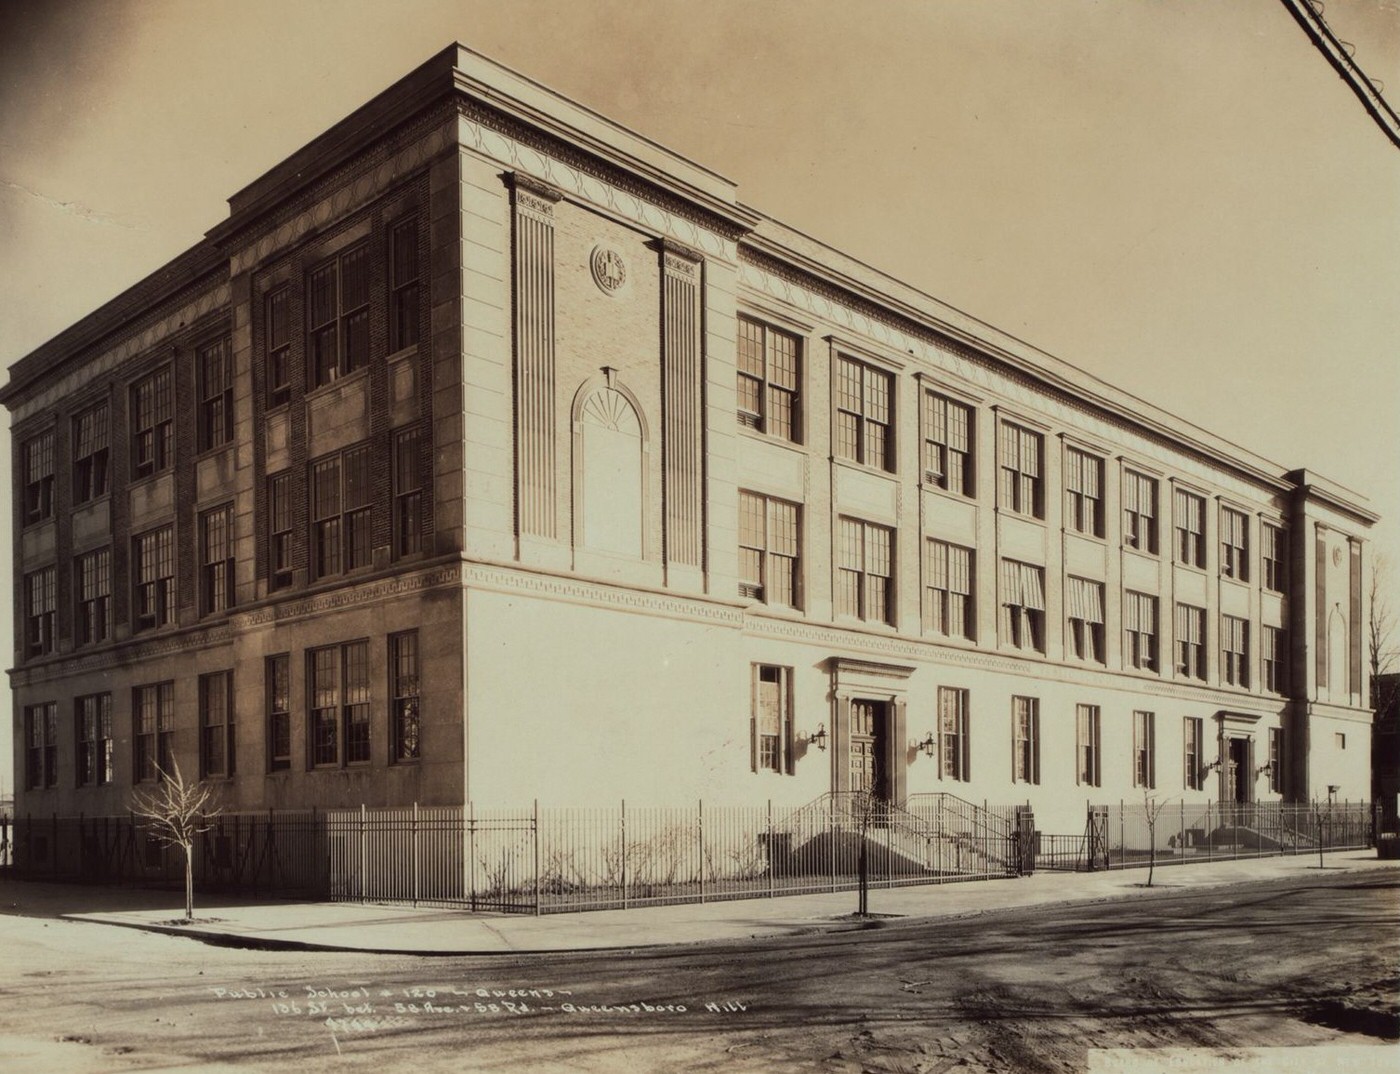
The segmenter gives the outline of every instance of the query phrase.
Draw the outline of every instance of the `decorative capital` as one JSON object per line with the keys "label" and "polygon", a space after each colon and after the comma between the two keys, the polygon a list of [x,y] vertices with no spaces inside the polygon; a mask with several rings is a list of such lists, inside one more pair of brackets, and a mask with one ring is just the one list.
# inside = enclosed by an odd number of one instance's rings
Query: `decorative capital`
{"label": "decorative capital", "polygon": [[552,220],[555,206],[563,197],[562,192],[550,185],[527,175],[517,172],[507,173],[506,179],[514,191],[515,208],[519,211],[526,211]]}

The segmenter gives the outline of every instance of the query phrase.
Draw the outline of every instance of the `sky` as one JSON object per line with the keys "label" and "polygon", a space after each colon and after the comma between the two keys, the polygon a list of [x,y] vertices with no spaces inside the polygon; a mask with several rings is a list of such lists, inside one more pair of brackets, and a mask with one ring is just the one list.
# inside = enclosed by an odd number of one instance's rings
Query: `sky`
{"label": "sky", "polygon": [[[454,39],[737,181],[743,202],[1286,468],[1305,466],[1363,493],[1382,516],[1374,547],[1398,566],[1391,577],[1400,598],[1400,156],[1278,0],[802,0],[508,0],[201,0],[0,0],[0,366],[7,366],[190,246],[227,214],[227,198]],[[1327,0],[1326,19],[1400,104],[1400,0]],[[12,787],[9,734],[0,729],[0,795]],[[9,495],[0,496],[0,559],[9,563]],[[10,476],[8,424],[0,437],[0,480]],[[11,623],[0,621],[0,653],[12,654]]]}

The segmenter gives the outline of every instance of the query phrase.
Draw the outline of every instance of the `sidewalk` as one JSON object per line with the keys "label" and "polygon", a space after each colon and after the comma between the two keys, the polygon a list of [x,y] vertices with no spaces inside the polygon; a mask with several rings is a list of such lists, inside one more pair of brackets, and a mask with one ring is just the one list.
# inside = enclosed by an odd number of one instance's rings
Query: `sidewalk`
{"label": "sidewalk", "polygon": [[733,941],[877,927],[896,927],[911,920],[962,916],[996,910],[1153,897],[1250,881],[1332,876],[1342,871],[1400,870],[1400,862],[1377,860],[1375,850],[1330,853],[1321,872],[1315,856],[1277,857],[1156,868],[1153,888],[1144,887],[1148,870],[1140,868],[1104,873],[1040,873],[1030,877],[870,890],[871,921],[855,920],[856,891],[535,916],[474,914],[464,911],[346,903],[196,904],[196,925],[171,925],[178,909],[145,909],[65,914],[64,918],[189,936],[217,944],[274,949],[355,951],[373,953],[459,955],[627,949],[664,945]]}

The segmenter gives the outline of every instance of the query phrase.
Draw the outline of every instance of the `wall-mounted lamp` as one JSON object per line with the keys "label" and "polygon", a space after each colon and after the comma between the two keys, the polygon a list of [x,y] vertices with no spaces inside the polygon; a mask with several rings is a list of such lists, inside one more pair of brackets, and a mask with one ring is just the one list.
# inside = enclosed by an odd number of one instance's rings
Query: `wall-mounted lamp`
{"label": "wall-mounted lamp", "polygon": [[1214,770],[1219,770],[1223,763],[1221,759],[1218,759],[1205,765],[1201,772],[1202,776],[1203,776]]}
{"label": "wall-mounted lamp", "polygon": [[809,737],[809,742],[816,745],[819,750],[825,751],[826,747],[827,733],[823,724],[819,724],[817,728]]}
{"label": "wall-mounted lamp", "polygon": [[911,748],[915,750],[922,750],[927,757],[931,758],[936,755],[937,747],[937,743],[935,737],[932,732],[928,732],[923,740],[912,744]]}
{"label": "wall-mounted lamp", "polygon": [[1340,789],[1340,785],[1328,785],[1327,789],[1328,793],[1329,803],[1333,803]]}
{"label": "wall-mounted lamp", "polygon": [[1271,761],[1255,769],[1255,778],[1265,773],[1272,773],[1273,767],[1273,762]]}

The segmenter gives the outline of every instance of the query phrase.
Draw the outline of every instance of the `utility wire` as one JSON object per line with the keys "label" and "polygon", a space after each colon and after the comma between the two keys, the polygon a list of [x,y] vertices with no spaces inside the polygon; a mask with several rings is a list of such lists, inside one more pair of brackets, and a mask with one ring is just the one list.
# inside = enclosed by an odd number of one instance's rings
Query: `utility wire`
{"label": "utility wire", "polygon": [[1352,57],[1346,45],[1337,38],[1310,0],[1282,0],[1284,5],[1303,28],[1313,43],[1347,84],[1392,143],[1400,149],[1400,118],[1384,98],[1376,83],[1366,75]]}

